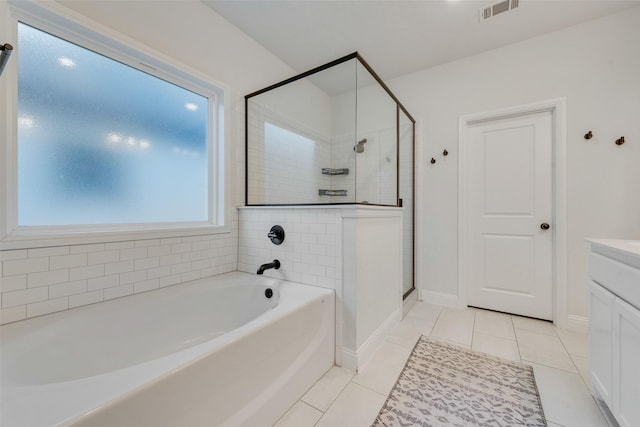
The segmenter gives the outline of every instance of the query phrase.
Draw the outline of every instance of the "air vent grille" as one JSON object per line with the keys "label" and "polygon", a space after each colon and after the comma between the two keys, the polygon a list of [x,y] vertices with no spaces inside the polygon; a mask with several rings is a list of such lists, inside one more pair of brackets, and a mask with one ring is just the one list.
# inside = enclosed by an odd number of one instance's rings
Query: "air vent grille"
{"label": "air vent grille", "polygon": [[518,7],[520,0],[505,0],[486,6],[479,9],[479,18],[480,22],[485,21],[497,15],[514,9]]}

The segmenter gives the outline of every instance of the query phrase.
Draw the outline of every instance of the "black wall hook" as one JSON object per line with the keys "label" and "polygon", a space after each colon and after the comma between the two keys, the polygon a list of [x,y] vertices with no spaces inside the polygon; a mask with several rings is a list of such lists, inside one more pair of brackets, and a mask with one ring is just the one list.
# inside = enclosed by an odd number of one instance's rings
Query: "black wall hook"
{"label": "black wall hook", "polygon": [[593,135],[592,131],[587,131],[589,132],[584,135],[584,139],[589,140],[593,137]]}
{"label": "black wall hook", "polygon": [[432,157],[430,161],[431,164],[435,164],[436,162],[435,158]]}
{"label": "black wall hook", "polygon": [[444,149],[443,154],[442,152],[443,156],[447,156],[449,154],[448,150]]}
{"label": "black wall hook", "polygon": [[621,137],[615,141],[615,144],[619,146],[624,144],[625,142],[625,137],[623,136]]}

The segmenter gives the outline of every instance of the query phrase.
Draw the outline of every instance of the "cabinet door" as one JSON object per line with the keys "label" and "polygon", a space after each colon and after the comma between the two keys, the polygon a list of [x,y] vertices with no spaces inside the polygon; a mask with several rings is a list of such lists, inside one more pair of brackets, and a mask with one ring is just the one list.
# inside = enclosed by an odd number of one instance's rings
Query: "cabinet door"
{"label": "cabinet door", "polygon": [[590,362],[590,376],[592,388],[607,405],[611,407],[612,368],[611,361],[612,335],[613,307],[614,295],[609,292],[595,282],[590,281],[590,299],[589,330]]}
{"label": "cabinet door", "polygon": [[613,328],[613,340],[614,344],[612,354],[613,376],[614,380],[612,392],[613,410],[614,415],[622,427],[640,427],[640,315],[640,311],[616,297],[613,308],[614,317]]}

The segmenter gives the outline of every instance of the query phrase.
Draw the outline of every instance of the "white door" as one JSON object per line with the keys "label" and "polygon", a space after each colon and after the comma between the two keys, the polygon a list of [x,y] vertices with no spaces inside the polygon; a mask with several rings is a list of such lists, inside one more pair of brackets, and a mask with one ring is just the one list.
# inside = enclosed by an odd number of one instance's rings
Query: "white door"
{"label": "white door", "polygon": [[553,224],[552,219],[552,113],[548,111],[468,125],[466,144],[468,169],[465,173],[467,219],[465,240],[467,255],[467,305],[544,319],[552,319]]}

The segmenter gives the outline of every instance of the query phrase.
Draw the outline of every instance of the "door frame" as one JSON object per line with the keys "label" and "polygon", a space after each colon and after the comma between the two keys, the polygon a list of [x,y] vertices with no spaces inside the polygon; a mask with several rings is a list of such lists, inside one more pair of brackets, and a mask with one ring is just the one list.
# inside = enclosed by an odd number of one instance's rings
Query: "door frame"
{"label": "door frame", "polygon": [[532,103],[479,113],[459,116],[458,150],[459,154],[458,165],[458,297],[461,306],[467,307],[467,289],[469,281],[469,254],[466,249],[470,238],[468,234],[469,197],[467,183],[470,178],[466,168],[469,163],[469,127],[475,124],[543,112],[552,112],[552,156],[552,210],[553,250],[552,293],[553,321],[556,326],[563,328],[568,327],[567,304],[567,153],[566,96]]}

